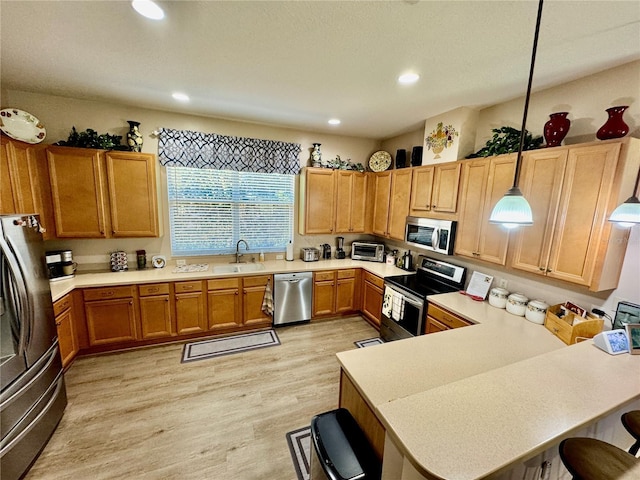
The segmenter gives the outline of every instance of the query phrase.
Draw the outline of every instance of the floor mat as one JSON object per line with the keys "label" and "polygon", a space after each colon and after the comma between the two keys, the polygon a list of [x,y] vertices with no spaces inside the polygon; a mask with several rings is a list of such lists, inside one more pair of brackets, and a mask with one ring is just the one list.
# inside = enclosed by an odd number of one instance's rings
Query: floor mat
{"label": "floor mat", "polygon": [[383,340],[377,337],[376,338],[372,338],[364,340],[354,342],[354,343],[358,348],[362,348],[380,344],[383,344],[384,342]]}
{"label": "floor mat", "polygon": [[280,345],[279,338],[273,329],[267,331],[255,332],[214,339],[188,343],[184,345],[181,362],[183,363],[205,359],[272,346]]}
{"label": "floor mat", "polygon": [[285,434],[298,479],[299,480],[309,480],[310,476],[311,427],[304,427]]}

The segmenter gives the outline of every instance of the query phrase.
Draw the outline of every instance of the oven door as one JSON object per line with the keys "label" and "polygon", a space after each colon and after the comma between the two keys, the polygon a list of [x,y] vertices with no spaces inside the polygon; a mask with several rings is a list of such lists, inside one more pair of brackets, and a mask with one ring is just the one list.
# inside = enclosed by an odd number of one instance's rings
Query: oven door
{"label": "oven door", "polygon": [[390,313],[388,308],[383,307],[380,330],[380,336],[385,341],[391,341],[420,335],[424,333],[425,303],[425,299],[419,297],[390,285],[386,283],[385,288],[385,303],[394,300],[388,298],[387,292],[401,296],[403,304],[399,312],[393,312],[393,305]]}

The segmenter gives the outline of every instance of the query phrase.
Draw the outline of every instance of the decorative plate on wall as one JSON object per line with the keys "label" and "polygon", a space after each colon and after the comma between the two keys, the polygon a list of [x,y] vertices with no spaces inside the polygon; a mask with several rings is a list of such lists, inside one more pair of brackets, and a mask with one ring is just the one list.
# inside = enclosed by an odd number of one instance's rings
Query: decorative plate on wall
{"label": "decorative plate on wall", "polygon": [[33,144],[40,143],[46,136],[46,131],[39,119],[25,111],[13,108],[7,108],[0,111],[0,129],[11,138],[28,143]]}
{"label": "decorative plate on wall", "polygon": [[391,156],[389,152],[383,151],[377,151],[370,157],[369,162],[369,168],[374,172],[381,172],[387,170],[391,164]]}

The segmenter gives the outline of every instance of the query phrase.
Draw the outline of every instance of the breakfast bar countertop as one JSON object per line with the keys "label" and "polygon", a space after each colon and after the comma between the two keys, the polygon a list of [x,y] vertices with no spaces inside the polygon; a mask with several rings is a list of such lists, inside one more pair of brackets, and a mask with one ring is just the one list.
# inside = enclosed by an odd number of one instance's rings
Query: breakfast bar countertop
{"label": "breakfast bar countertop", "polygon": [[455,292],[428,297],[430,301],[476,323],[470,326],[385,344],[338,353],[338,359],[343,369],[369,404],[400,451],[425,478],[468,479],[484,478],[506,472],[516,464],[543,452],[573,434],[624,406],[640,399],[640,356],[626,354],[612,356],[596,348],[591,340],[568,347],[542,326]]}

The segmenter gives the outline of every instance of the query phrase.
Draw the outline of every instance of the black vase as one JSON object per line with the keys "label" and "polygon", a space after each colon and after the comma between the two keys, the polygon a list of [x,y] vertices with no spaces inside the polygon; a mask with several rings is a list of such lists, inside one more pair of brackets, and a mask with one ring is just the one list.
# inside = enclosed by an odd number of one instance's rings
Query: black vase
{"label": "black vase", "polygon": [[143,137],[138,128],[141,123],[134,121],[127,121],[131,129],[127,133],[127,144],[131,152],[141,152],[142,147],[143,143]]}
{"label": "black vase", "polygon": [[411,159],[411,165],[414,166],[421,166],[422,164],[423,148],[422,146],[414,146],[412,150]]}
{"label": "black vase", "polygon": [[396,153],[396,158],[395,162],[396,164],[396,168],[405,168],[406,166],[406,150],[404,149],[398,149]]}

